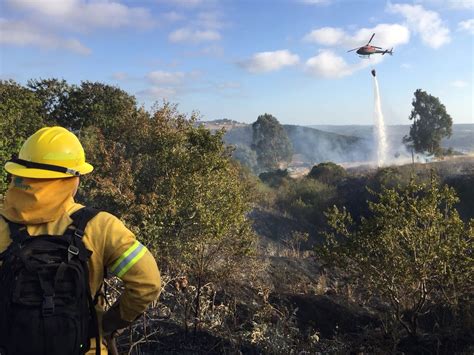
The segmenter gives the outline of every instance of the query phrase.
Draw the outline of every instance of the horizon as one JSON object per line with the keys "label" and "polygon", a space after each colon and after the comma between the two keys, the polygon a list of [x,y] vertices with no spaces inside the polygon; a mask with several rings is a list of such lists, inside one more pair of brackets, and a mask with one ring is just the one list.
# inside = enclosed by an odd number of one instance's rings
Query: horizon
{"label": "horizon", "polygon": [[[256,2],[229,0],[4,0],[0,5],[3,14],[0,18],[0,76],[2,80],[12,79],[24,85],[29,79],[58,78],[77,85],[84,81],[99,82],[119,87],[135,97],[138,104],[150,108],[154,102],[165,100],[177,104],[180,111],[187,114],[197,111],[208,121],[226,118],[245,123],[254,122],[261,113],[269,112],[283,124],[309,125],[372,125],[374,118],[374,90],[370,70],[375,67],[380,88],[382,109],[386,125],[410,125],[409,117],[414,91],[419,88],[440,99],[455,124],[474,124],[473,62],[474,46],[474,2],[463,0],[406,0],[377,2],[366,0],[280,0]],[[375,32],[371,45],[393,50],[393,56],[372,55],[370,59],[362,59],[348,50],[364,45]]]}
{"label": "horizon", "polygon": [[[311,124],[309,125],[298,125],[301,126],[309,127],[314,126],[374,126],[374,124]],[[386,127],[405,126],[409,127],[413,124],[409,123],[405,123],[407,124],[389,124],[385,125]],[[206,120],[198,120],[198,123],[209,123],[219,121],[227,118],[222,118],[224,119]],[[453,126],[466,125],[470,125],[474,126],[474,122],[470,123],[454,123],[453,121]],[[253,122],[248,123],[246,122],[242,122],[231,120],[233,121],[240,124],[245,124],[249,125],[253,123]],[[293,124],[279,122],[283,125],[291,125]],[[293,125],[297,125],[299,124],[295,124]]]}

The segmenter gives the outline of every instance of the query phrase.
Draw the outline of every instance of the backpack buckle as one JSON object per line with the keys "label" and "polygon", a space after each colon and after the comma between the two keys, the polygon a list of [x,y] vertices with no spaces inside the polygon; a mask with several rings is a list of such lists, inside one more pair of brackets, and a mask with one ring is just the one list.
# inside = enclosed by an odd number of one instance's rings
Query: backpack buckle
{"label": "backpack buckle", "polygon": [[55,294],[47,296],[45,294],[44,299],[42,305],[42,312],[43,316],[50,316],[54,314],[55,307],[54,304],[54,295]]}
{"label": "backpack buckle", "polygon": [[80,251],[76,246],[72,245],[71,244],[68,248],[68,262],[70,262],[74,256],[78,256]]}
{"label": "backpack buckle", "polygon": [[75,247],[77,246],[71,245],[68,248],[68,252],[73,255],[76,256],[79,254],[79,248]]}
{"label": "backpack buckle", "polygon": [[84,231],[81,230],[76,228],[74,231],[74,236],[79,237],[77,238],[82,239],[84,235]]}

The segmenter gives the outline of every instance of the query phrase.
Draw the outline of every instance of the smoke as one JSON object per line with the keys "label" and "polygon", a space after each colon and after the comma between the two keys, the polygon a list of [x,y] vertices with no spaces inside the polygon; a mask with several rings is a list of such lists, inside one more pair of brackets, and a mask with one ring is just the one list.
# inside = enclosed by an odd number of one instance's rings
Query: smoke
{"label": "smoke", "polygon": [[[318,163],[329,161],[339,164],[345,167],[352,167],[360,165],[378,165],[378,156],[374,153],[378,151],[380,133],[375,125],[348,125],[344,126],[324,125],[317,125],[310,127],[291,125],[283,125],[292,144],[294,152],[294,158],[289,167],[294,168],[303,168],[307,169]],[[413,158],[415,163],[433,162],[434,157],[416,153],[412,157],[411,153],[402,142],[404,136],[409,133],[409,125],[384,125],[386,148],[383,160],[385,166],[410,164]],[[251,124],[230,129],[225,136],[226,143],[239,147],[234,154],[247,165],[252,166],[255,159],[251,154],[252,130]],[[451,147],[457,151],[468,152],[474,152],[474,142],[472,138],[474,130],[474,125],[453,125],[453,137],[443,141],[443,147]]]}
{"label": "smoke", "polygon": [[307,127],[288,125],[284,125],[285,129],[292,144],[296,160],[311,165],[322,162],[331,161],[335,163],[366,161],[370,159],[371,145],[369,141],[356,137],[342,135]]}

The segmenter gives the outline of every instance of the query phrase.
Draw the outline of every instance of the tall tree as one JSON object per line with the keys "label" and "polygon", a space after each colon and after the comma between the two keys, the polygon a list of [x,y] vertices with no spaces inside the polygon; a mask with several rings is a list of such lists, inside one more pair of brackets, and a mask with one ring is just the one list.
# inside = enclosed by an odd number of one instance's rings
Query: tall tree
{"label": "tall tree", "polygon": [[445,107],[438,98],[431,95],[420,89],[416,89],[412,103],[413,108],[409,117],[410,120],[413,120],[409,135],[404,137],[403,142],[415,152],[425,152],[438,155],[442,154],[441,140],[446,137],[450,137],[452,133],[452,118],[446,111]]}
{"label": "tall tree", "polygon": [[68,84],[65,80],[51,79],[43,79],[41,80],[29,80],[28,86],[37,96],[43,102],[43,113],[57,124],[77,132],[89,126],[94,126],[100,128],[106,135],[113,132],[112,126],[117,125],[119,121],[124,120],[126,116],[133,115],[136,110],[136,99],[124,91],[117,87],[97,82],[82,81],[80,86]]}
{"label": "tall tree", "polygon": [[275,117],[267,113],[259,116],[252,126],[253,132],[253,139],[252,148],[257,152],[257,161],[261,170],[272,170],[280,167],[291,160],[293,152],[292,145],[285,130]]}
{"label": "tall tree", "polygon": [[[40,128],[46,123],[44,115],[42,113],[42,102],[32,91],[11,80],[7,81],[0,81],[0,164],[3,164],[12,157],[12,155],[17,154],[26,138]],[[6,190],[8,182],[6,178],[6,173],[4,169],[0,169],[0,197]]]}

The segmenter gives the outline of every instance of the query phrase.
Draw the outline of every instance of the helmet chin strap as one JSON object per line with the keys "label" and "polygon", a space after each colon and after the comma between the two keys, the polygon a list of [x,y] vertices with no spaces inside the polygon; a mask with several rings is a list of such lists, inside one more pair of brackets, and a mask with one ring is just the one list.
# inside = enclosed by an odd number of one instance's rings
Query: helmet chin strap
{"label": "helmet chin strap", "polygon": [[9,162],[18,163],[16,164],[22,165],[28,168],[38,169],[51,171],[69,174],[73,176],[81,176],[80,172],[76,170],[60,166],[49,164],[38,163],[25,160],[17,158],[13,158],[9,160]]}

